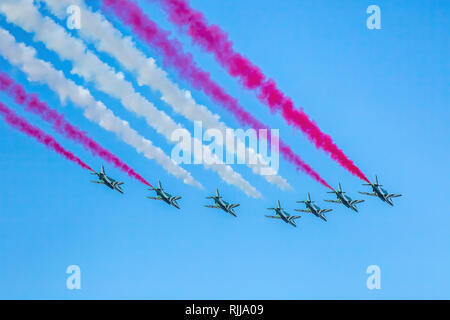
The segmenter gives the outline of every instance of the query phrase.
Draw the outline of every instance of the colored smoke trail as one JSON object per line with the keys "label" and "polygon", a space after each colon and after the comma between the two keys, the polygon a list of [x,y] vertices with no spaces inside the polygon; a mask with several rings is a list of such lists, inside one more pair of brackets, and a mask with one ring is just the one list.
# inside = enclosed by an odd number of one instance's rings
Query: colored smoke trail
{"label": "colored smoke trail", "polygon": [[72,153],[63,147],[52,137],[44,132],[40,129],[28,123],[25,119],[20,117],[16,114],[4,104],[0,102],[0,114],[4,119],[6,123],[12,127],[33,138],[67,159],[71,161],[76,163],[83,168],[95,172],[90,167]]}
{"label": "colored smoke trail", "polygon": [[[189,90],[181,89],[178,84],[172,81],[166,71],[160,68],[152,57],[137,48],[135,43],[120,31],[98,11],[95,12],[82,0],[42,0],[46,6],[61,22],[65,21],[69,16],[66,10],[72,4],[78,5],[83,13],[83,20],[90,22],[83,24],[82,28],[78,29],[77,35],[88,44],[93,45],[99,53],[104,53],[113,58],[126,70],[131,72],[135,76],[139,86],[146,86],[161,94],[160,99],[176,112],[192,122],[200,121],[206,129],[217,129],[225,133],[227,129],[231,129],[223,122],[218,114],[212,112],[205,106],[198,103],[194,98]],[[288,182],[272,168],[268,167],[269,163],[251,146],[247,146],[238,136],[236,140],[236,148],[230,144],[223,144],[227,152],[241,156],[237,150],[245,150],[257,158],[257,165],[252,164],[247,161],[246,165],[256,174],[260,175],[268,182],[276,185],[283,190],[292,189]],[[95,67],[90,63],[89,70]],[[52,42],[57,42],[53,36]],[[27,10],[27,16],[31,15]],[[66,43],[64,47],[70,47]],[[221,143],[220,139],[215,141]],[[241,186],[244,184],[238,182]]]}
{"label": "colored smoke trail", "polygon": [[298,169],[312,177],[312,178],[328,188],[333,189],[317,172],[306,163],[297,155],[293,152],[291,148],[282,141],[280,139],[280,151],[284,156],[284,158],[295,165],[297,169]]}
{"label": "colored smoke trail", "polygon": [[[17,42],[13,35],[3,28],[0,28],[0,56],[5,59],[8,63],[22,71],[26,76],[28,81],[45,85],[56,94],[59,99],[63,104],[68,101],[72,102],[74,107],[78,108],[83,111],[82,114],[86,119],[98,125],[103,129],[115,135],[119,140],[130,146],[138,153],[150,160],[154,160],[169,173],[182,180],[186,184],[202,188],[201,184],[193,178],[189,172],[180,166],[174,161],[160,148],[154,145],[152,141],[140,134],[130,126],[128,122],[119,117],[101,101],[95,99],[89,90],[77,84],[72,80],[67,78],[61,70],[57,70],[51,63],[37,58],[37,52],[35,48],[28,46],[23,43]],[[0,7],[4,4],[0,1]]]}
{"label": "colored smoke trail", "polygon": [[[145,119],[147,124],[164,137],[169,144],[176,144],[172,137],[174,132],[184,129],[183,125],[174,120],[171,116],[154,105],[147,97],[136,91],[133,83],[125,79],[123,75],[116,71],[114,67],[103,61],[92,51],[87,47],[83,41],[73,36],[51,18],[40,13],[39,9],[32,0],[9,0],[7,4],[0,4],[0,13],[6,16],[7,21],[20,27],[26,31],[34,34],[33,39],[42,43],[50,50],[56,53],[61,60],[72,62],[71,72],[80,76],[87,82],[91,82],[95,88],[120,101],[121,106]],[[262,196],[260,192],[230,166],[225,164],[210,147],[204,144],[195,137],[192,137],[192,144],[201,143],[204,155],[211,155],[216,165],[212,166],[205,162],[199,163],[207,169],[216,172],[223,181],[240,189],[251,197],[257,198]],[[186,152],[192,152],[187,144],[178,144]],[[88,21],[87,16],[83,13],[83,20]]]}
{"label": "colored smoke trail", "polygon": [[268,106],[273,111],[279,111],[288,124],[301,130],[316,147],[328,153],[331,158],[354,175],[368,182],[367,178],[361,171],[332,140],[330,136],[322,132],[318,126],[308,116],[302,109],[296,109],[292,100],[281,91],[273,80],[266,77],[260,69],[249,60],[233,50],[233,44],[226,33],[218,25],[209,25],[206,19],[202,13],[191,8],[186,0],[150,0],[158,2],[167,13],[171,22],[187,32],[193,41],[205,50],[213,54],[216,59],[227,71],[230,75],[239,79],[243,86],[250,90],[257,90],[259,100]]}
{"label": "colored smoke trail", "polygon": [[222,88],[211,79],[209,73],[202,71],[196,64],[190,54],[184,53],[181,43],[175,40],[169,40],[167,32],[159,28],[156,23],[149,19],[135,3],[128,0],[102,0],[103,6],[106,11],[111,11],[124,23],[130,26],[135,33],[155,49],[162,55],[164,65],[176,68],[180,75],[190,81],[195,88],[203,90],[208,95],[227,109],[234,114],[237,119],[253,126],[254,118],[248,113],[238,104],[237,100],[228,95]]}
{"label": "colored smoke trail", "polygon": [[[136,4],[127,0],[103,0],[103,6],[106,11],[111,11],[125,24],[129,25],[133,31],[161,54],[165,65],[175,67],[182,76],[187,79],[198,89],[202,90],[222,106],[232,113],[241,124],[250,126],[255,129],[267,129],[267,127],[256,119],[249,113],[240,106],[236,99],[227,94],[224,90],[211,79],[209,73],[203,71],[198,68],[191,55],[183,53],[182,45],[177,41],[169,40],[167,33],[159,28],[153,21],[148,18]],[[281,153],[285,159],[296,166],[296,168],[311,176],[314,179],[330,189],[330,186],[308,165],[284,143],[280,141],[281,148],[280,149]]]}
{"label": "colored smoke trail", "polygon": [[117,168],[126,173],[130,176],[151,187],[154,187],[131,168],[116,156],[101,146],[87,135],[87,134],[69,123],[64,116],[48,106],[45,102],[40,101],[38,96],[35,94],[28,94],[25,90],[23,86],[17,83],[6,74],[0,71],[0,89],[6,93],[14,99],[16,103],[26,106],[26,110],[35,114],[45,121],[53,125],[53,127],[57,132],[74,141],[81,144],[86,149],[90,151],[94,156],[98,156],[108,162],[113,164]]}

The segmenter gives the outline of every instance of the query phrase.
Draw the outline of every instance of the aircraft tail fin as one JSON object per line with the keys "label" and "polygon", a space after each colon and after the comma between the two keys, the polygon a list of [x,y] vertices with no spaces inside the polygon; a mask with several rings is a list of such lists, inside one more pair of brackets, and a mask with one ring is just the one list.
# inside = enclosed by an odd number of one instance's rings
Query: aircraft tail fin
{"label": "aircraft tail fin", "polygon": [[383,185],[379,184],[378,178],[376,174],[375,176],[375,180],[374,185],[377,186],[381,186]]}
{"label": "aircraft tail fin", "polygon": [[162,186],[160,180],[158,180],[158,188],[161,189],[162,189]]}
{"label": "aircraft tail fin", "polygon": [[342,190],[340,182],[338,184],[338,191],[342,192]]}
{"label": "aircraft tail fin", "polygon": [[216,190],[216,197],[219,198],[220,198],[219,190],[217,188]]}
{"label": "aircraft tail fin", "polygon": [[104,168],[103,163],[101,166],[101,170],[99,171],[103,174],[106,174]]}
{"label": "aircraft tail fin", "polygon": [[279,200],[277,200],[277,208],[281,208],[281,205]]}

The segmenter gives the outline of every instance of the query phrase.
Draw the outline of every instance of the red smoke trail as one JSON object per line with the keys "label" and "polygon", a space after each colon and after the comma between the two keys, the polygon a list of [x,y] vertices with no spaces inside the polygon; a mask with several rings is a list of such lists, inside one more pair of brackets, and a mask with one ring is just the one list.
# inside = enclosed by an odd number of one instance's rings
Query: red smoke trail
{"label": "red smoke trail", "polygon": [[282,115],[289,125],[293,126],[301,130],[316,147],[323,150],[330,155],[331,158],[345,168],[354,175],[368,182],[368,180],[360,170],[336,145],[332,140],[330,136],[322,132],[318,126],[306,115],[302,109],[296,109],[291,99],[283,94],[277,87],[274,81],[267,78],[259,68],[246,58],[233,50],[233,44],[229,39],[227,34],[217,25],[209,25],[206,19],[202,13],[192,9],[186,0],[150,0],[159,2],[167,13],[171,22],[185,30],[196,44],[214,55],[216,59],[233,77],[237,77],[246,88],[252,90],[257,90],[259,100],[269,106],[272,111],[281,111]]}
{"label": "red smoke trail", "polygon": [[[227,94],[224,90],[211,79],[209,73],[203,71],[198,68],[191,55],[184,53],[181,44],[177,41],[168,40],[168,33],[160,29],[153,21],[148,18],[136,4],[127,0],[103,0],[103,6],[105,10],[109,9],[124,23],[129,25],[133,31],[150,45],[157,49],[163,57],[163,62],[165,65],[175,67],[182,76],[191,81],[194,87],[202,90],[217,102],[231,112],[241,124],[250,126],[255,129],[265,129],[267,127],[256,119],[249,113],[240,106],[236,99]],[[280,141],[281,148],[280,149],[281,153],[285,159],[326,187],[331,188],[320,176],[284,143]]]}
{"label": "red smoke trail", "polygon": [[125,172],[130,176],[147,185],[153,188],[154,187],[116,156],[101,146],[96,142],[86,135],[87,134],[69,123],[64,116],[51,108],[44,102],[40,101],[38,96],[34,94],[28,94],[22,85],[14,82],[7,74],[0,72],[0,89],[13,98],[14,98],[16,103],[26,106],[26,110],[35,114],[48,123],[52,124],[55,131],[76,142],[82,144],[84,148],[90,151],[94,156],[98,156],[108,162],[113,164],[117,168]]}
{"label": "red smoke trail", "polygon": [[52,137],[48,135],[40,129],[32,125],[22,118],[17,115],[10,109],[0,102],[0,114],[4,119],[7,124],[16,129],[35,139],[69,160],[75,162],[83,168],[93,171],[90,167],[72,153],[64,148]]}

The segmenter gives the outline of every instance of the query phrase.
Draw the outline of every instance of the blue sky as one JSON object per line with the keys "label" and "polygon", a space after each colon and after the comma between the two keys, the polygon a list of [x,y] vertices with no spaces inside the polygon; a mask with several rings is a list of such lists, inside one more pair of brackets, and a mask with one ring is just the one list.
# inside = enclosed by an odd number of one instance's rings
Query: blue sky
{"label": "blue sky", "polygon": [[[249,198],[239,190],[222,182],[215,173],[193,165],[184,166],[207,188],[202,190],[187,186],[110,134],[84,118],[79,109],[69,103],[63,107],[54,93],[45,86],[27,82],[24,74],[0,57],[0,68],[62,113],[71,121],[134,168],[153,184],[160,179],[170,193],[183,195],[180,211],[144,197],[150,193],[143,186],[106,163],[107,172],[126,183],[124,196],[90,182],[91,178],[86,172],[0,121],[0,298],[47,299],[273,299],[331,298],[348,299],[450,298],[450,244],[449,240],[450,202],[448,195],[450,70],[449,4],[441,1],[275,1],[271,0],[215,1],[192,0],[190,4],[228,32],[238,51],[246,55],[268,75],[329,134],[371,180],[376,173],[388,191],[403,193],[403,197],[394,199],[395,207],[389,207],[378,199],[366,198],[357,214],[334,204],[327,223],[306,214],[299,220],[297,229],[263,216],[278,198],[289,213],[298,207],[295,201],[304,199],[307,191],[323,207],[327,190],[281,159],[279,172],[296,190],[283,192],[241,165],[233,166],[264,195],[260,201]],[[252,93],[245,90],[218,65],[212,57],[193,45],[168,22],[162,10],[144,0],[138,0],[148,15],[174,34],[194,56],[198,64],[259,119],[280,130],[280,135],[333,186],[339,181],[353,198],[363,189],[361,182],[313,147],[301,133],[287,126],[280,116],[271,114]],[[98,91],[90,84],[70,74],[70,63],[61,61],[41,44],[33,42],[31,35],[8,23],[0,15],[0,27],[8,30],[19,40],[37,48],[39,58],[50,61],[69,78],[90,89],[94,96],[169,154],[172,147],[142,120],[125,110],[118,101]],[[0,93],[0,100],[49,133],[94,168],[98,168],[102,161],[93,157],[80,146],[55,134],[49,126]],[[98,55],[119,70],[153,103],[192,131],[193,125],[162,102],[158,93],[138,86],[132,76],[105,54]],[[182,87],[191,90],[195,99],[217,113],[231,128],[240,126],[231,116],[168,69],[170,77]],[[217,186],[226,200],[239,203],[238,218],[202,206]],[[65,268],[74,264],[81,267],[81,290],[67,290]],[[366,9],[371,3],[381,7],[382,30],[368,30]],[[370,264],[381,267],[381,290],[368,290],[366,269]],[[140,48],[159,62],[161,58],[135,38]],[[116,26],[126,34],[132,35],[128,29],[113,19]]]}

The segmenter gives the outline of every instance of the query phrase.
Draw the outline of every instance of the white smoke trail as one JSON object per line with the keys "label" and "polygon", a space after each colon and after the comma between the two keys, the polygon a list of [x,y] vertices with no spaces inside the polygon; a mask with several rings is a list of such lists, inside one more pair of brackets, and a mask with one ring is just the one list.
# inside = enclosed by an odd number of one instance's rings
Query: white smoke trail
{"label": "white smoke trail", "polygon": [[4,58],[12,65],[17,67],[25,73],[29,81],[43,83],[57,93],[62,103],[68,99],[76,105],[84,109],[84,116],[91,121],[96,123],[106,130],[114,133],[123,141],[136,149],[138,153],[143,153],[146,158],[153,159],[171,174],[181,179],[187,184],[202,188],[201,184],[194,179],[191,174],[179,166],[159,148],[154,146],[151,141],[139,135],[136,131],[131,128],[127,122],[119,118],[101,102],[95,100],[88,90],[76,84],[72,81],[66,78],[62,72],[57,70],[49,63],[36,58],[36,50],[21,43],[17,43],[12,35],[7,31],[0,27],[0,55]]}
{"label": "white smoke trail", "polygon": [[[116,72],[108,65],[100,60],[94,53],[87,49],[82,41],[73,37],[51,19],[43,16],[34,5],[32,0],[3,0],[0,6],[0,12],[6,16],[8,22],[14,23],[26,31],[34,34],[34,40],[43,42],[47,48],[57,53],[62,59],[71,61],[73,65],[72,72],[82,77],[87,81],[91,81],[100,90],[115,98],[119,99],[125,108],[145,118],[148,125],[164,136],[170,143],[174,143],[171,138],[174,131],[183,129],[183,127],[175,122],[165,113],[159,110],[149,101],[135,91],[131,83],[125,80],[122,74]],[[247,181],[241,175],[225,164],[206,146],[192,137],[192,145],[198,144],[202,146],[203,155],[214,160],[215,165],[203,164],[206,168],[216,171],[224,181],[239,188],[249,196],[258,198],[262,195]],[[194,157],[202,156],[194,153]]]}
{"label": "white smoke trail", "polygon": [[[99,52],[105,52],[114,58],[126,69],[134,73],[137,77],[139,85],[145,85],[162,93],[162,100],[172,107],[174,111],[181,114],[191,121],[201,121],[203,126],[208,129],[217,129],[223,132],[228,128],[220,119],[219,115],[211,113],[205,106],[197,104],[192,97],[190,91],[181,89],[167,77],[166,73],[157,66],[153,58],[147,58],[141,51],[137,49],[130,37],[125,37],[100,13],[91,11],[85,4],[84,0],[39,0],[45,2],[54,15],[63,20],[67,17],[67,8],[72,5],[77,5],[81,10],[82,26],[77,32],[84,40],[93,44]],[[287,181],[270,168],[264,158],[252,148],[245,148],[245,144],[238,138],[236,138],[237,148],[247,149],[249,156],[257,159],[258,165],[248,164],[255,174],[263,175],[267,181],[276,185],[282,189],[292,189]],[[233,146],[226,144],[228,152],[235,153]]]}

